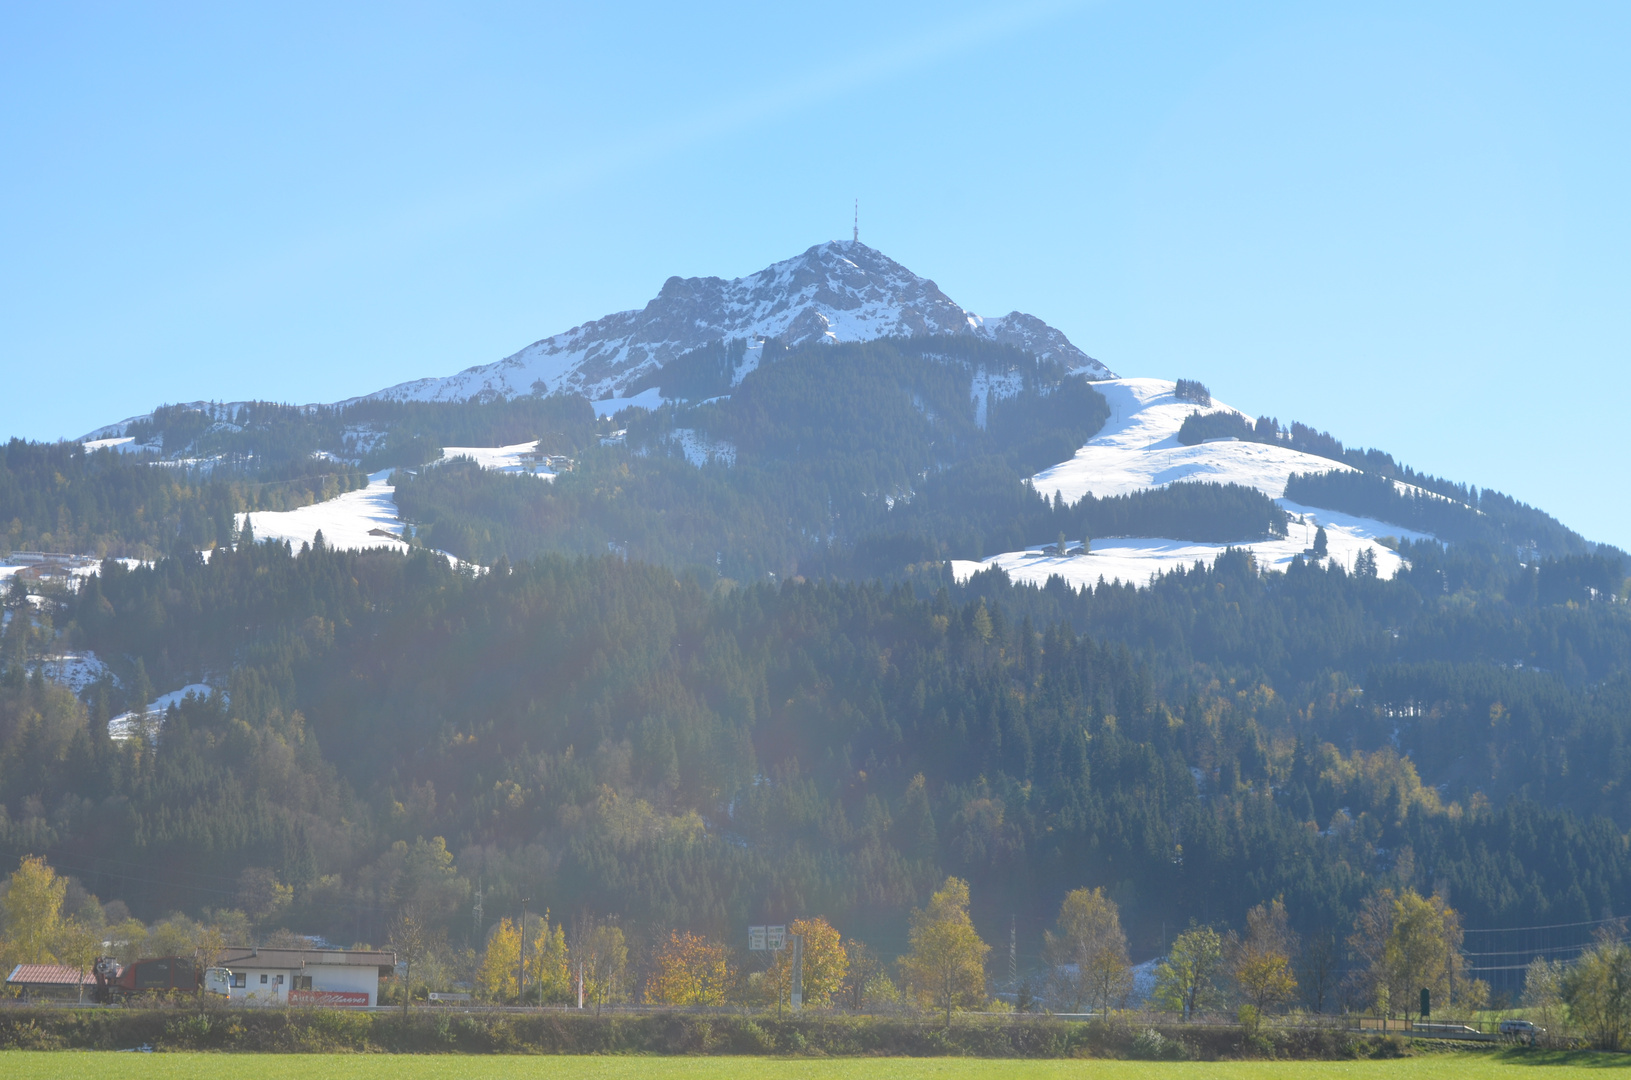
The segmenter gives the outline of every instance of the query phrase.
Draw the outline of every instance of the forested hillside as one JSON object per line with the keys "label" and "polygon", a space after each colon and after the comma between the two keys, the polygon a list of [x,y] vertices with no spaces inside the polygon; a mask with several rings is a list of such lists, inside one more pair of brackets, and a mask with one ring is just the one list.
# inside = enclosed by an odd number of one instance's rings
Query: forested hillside
{"label": "forested hillside", "polygon": [[1141,589],[1019,589],[988,573],[961,588],[809,583],[708,588],[638,561],[547,558],[472,576],[433,556],[289,549],[269,542],[130,572],[113,563],[56,611],[52,628],[112,659],[123,680],[169,686],[215,671],[229,692],[170,712],[154,746],[106,739],[105,719],[129,698],[106,681],[80,701],[27,673],[28,619],[9,621],[0,720],[0,843],[13,854],[35,851],[143,915],[224,906],[244,868],[266,867],[294,890],[284,923],[341,940],[379,940],[386,920],[409,894],[432,905],[455,940],[474,932],[468,909],[476,885],[496,908],[526,894],[556,910],[615,914],[639,928],[693,928],[728,937],[745,921],[818,912],[887,948],[901,948],[906,912],[949,872],[970,880],[976,920],[992,930],[1014,916],[1033,938],[1069,888],[1100,884],[1119,900],[1137,953],[1149,954],[1167,927],[1196,918],[1232,923],[1251,905],[1279,895],[1304,930],[1339,924],[1377,887],[1444,888],[1472,926],[1580,920],[1619,910],[1631,881],[1626,842],[1631,611],[1612,598],[1545,604],[1524,570],[1504,576],[1452,553],[1389,582],[1311,566],[1265,578],[1242,555]]}
{"label": "forested hillside", "polygon": [[[280,928],[378,944],[403,910],[424,914],[455,948],[472,947],[522,898],[566,916],[613,917],[649,943],[680,929],[734,941],[742,924],[821,915],[889,957],[904,949],[908,914],[951,874],[968,881],[975,922],[990,937],[1014,928],[1028,957],[1068,891],[1099,886],[1119,905],[1135,958],[1152,956],[1191,918],[1227,927],[1276,897],[1302,934],[1330,941],[1383,888],[1446,894],[1472,929],[1583,921],[1621,914],[1631,897],[1631,614],[1623,557],[1502,496],[1433,481],[1301,427],[1262,421],[1247,434],[1324,449],[1374,472],[1291,476],[1289,502],[1372,517],[1437,539],[1381,539],[1404,559],[1390,580],[1367,558],[1347,569],[1313,549],[1268,572],[1245,549],[1139,584],[1017,586],[996,569],[954,582],[946,559],[1124,535],[1235,544],[1287,535],[1288,512],[1258,487],[1188,481],[1064,505],[1026,482],[1102,430],[1110,409],[1093,385],[1020,351],[980,340],[907,339],[789,351],[734,379],[743,358],[726,343],[670,374],[696,395],[729,387],[729,396],[598,418],[581,397],[485,402],[171,408],[131,427],[137,454],[13,442],[0,457],[0,524],[7,544],[148,557],[135,569],[110,558],[84,581],[11,582],[0,640],[0,856],[36,855],[147,920],[178,910],[264,937]],[[396,505],[416,532],[406,553],[255,542],[235,514],[335,496],[394,463]],[[549,481],[440,460],[442,447],[529,443],[570,458]],[[197,682],[221,691],[127,728],[153,737],[109,738],[109,719]],[[46,659],[67,649],[93,654],[107,668],[77,696],[45,678]]]}
{"label": "forested hillside", "polygon": [[700,568],[740,580],[779,576],[866,578],[927,561],[982,556],[1058,536],[1154,535],[1230,543],[1284,534],[1286,516],[1268,497],[1234,485],[1188,484],[1106,500],[1087,499],[1068,507],[1042,499],[1025,481],[1032,473],[1069,455],[1102,427],[1110,410],[1091,384],[1013,348],[960,339],[910,339],[805,348],[750,372],[726,399],[623,413],[612,427],[626,431],[618,444],[589,448],[575,470],[545,487],[458,464],[396,475],[396,502],[426,544],[485,564],[555,551],[588,554],[610,550],[680,569]]}
{"label": "forested hillside", "polygon": [[229,469],[211,470],[159,461],[157,455],[121,453],[106,449],[91,452],[74,443],[36,444],[14,439],[0,448],[0,555],[16,550],[42,550],[108,557],[154,558],[170,552],[179,541],[190,550],[232,542],[237,513],[254,510],[282,510],[329,499],[363,485],[367,479],[355,468],[311,457],[249,472]]}

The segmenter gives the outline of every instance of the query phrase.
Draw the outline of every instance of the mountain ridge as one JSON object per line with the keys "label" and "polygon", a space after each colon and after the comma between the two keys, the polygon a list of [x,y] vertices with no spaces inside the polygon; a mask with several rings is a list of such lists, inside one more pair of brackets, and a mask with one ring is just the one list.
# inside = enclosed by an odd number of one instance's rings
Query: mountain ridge
{"label": "mountain ridge", "polygon": [[498,362],[474,366],[450,376],[409,380],[354,400],[488,400],[554,392],[580,393],[592,400],[614,397],[674,358],[729,338],[776,339],[789,348],[817,341],[863,341],[892,336],[966,334],[1023,348],[1043,359],[1055,359],[1096,379],[1115,375],[1038,317],[1016,311],[987,320],[956,304],[935,284],[859,241],[831,241],[738,279],[671,276],[645,308],[614,313],[534,342]]}

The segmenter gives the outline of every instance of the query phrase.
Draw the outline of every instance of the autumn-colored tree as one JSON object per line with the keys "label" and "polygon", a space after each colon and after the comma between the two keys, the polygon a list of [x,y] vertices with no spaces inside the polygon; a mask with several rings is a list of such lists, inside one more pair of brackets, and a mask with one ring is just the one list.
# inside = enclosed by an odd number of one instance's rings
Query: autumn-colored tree
{"label": "autumn-colored tree", "polygon": [[1465,978],[1461,949],[1463,937],[1459,914],[1438,896],[1424,897],[1410,889],[1396,895],[1390,888],[1371,895],[1361,906],[1349,944],[1362,963],[1359,973],[1368,994],[1378,1010],[1388,1016],[1397,1010],[1410,1017],[1419,999],[1419,990],[1426,987],[1434,1000],[1447,1004],[1481,996],[1482,986],[1473,987]]}
{"label": "autumn-colored tree", "polygon": [[59,878],[42,857],[29,856],[22,859],[20,866],[8,879],[6,892],[0,902],[4,938],[0,940],[0,955],[7,970],[16,963],[50,963],[58,961],[54,948],[63,930],[61,909],[67,886],[66,880]]}
{"label": "autumn-colored tree", "polygon": [[569,1001],[572,994],[572,980],[569,972],[567,944],[564,925],[557,923],[551,925],[548,910],[533,923],[529,923],[527,963],[527,1000],[541,1003]]}
{"label": "autumn-colored tree", "polygon": [[899,963],[907,985],[921,1004],[944,1012],[948,1029],[954,1009],[981,1006],[985,999],[984,959],[990,947],[979,938],[968,913],[969,893],[967,882],[952,876],[933,894],[927,907],[913,912],[909,935],[910,952]]}
{"label": "autumn-colored tree", "polygon": [[1166,959],[1157,969],[1153,997],[1165,1010],[1181,1013],[1186,1020],[1222,1001],[1217,979],[1223,973],[1225,941],[1212,927],[1193,925],[1175,939]]}
{"label": "autumn-colored tree", "polygon": [[849,958],[842,945],[839,932],[822,917],[794,920],[789,926],[789,933],[802,938],[802,995],[804,1005],[812,1007],[827,1007],[843,988],[849,967]]}
{"label": "autumn-colored tree", "polygon": [[1243,1023],[1254,1032],[1264,1015],[1292,998],[1297,989],[1297,981],[1293,972],[1291,958],[1296,949],[1296,934],[1290,930],[1285,908],[1281,900],[1276,899],[1267,904],[1258,904],[1247,913],[1247,936],[1232,953],[1230,967],[1244,1002],[1241,1014]]}
{"label": "autumn-colored tree", "polygon": [[1078,1011],[1085,1007],[1098,1012],[1120,1006],[1132,988],[1130,964],[1116,904],[1100,890],[1077,889],[1066,895],[1057,918],[1057,932],[1044,932],[1044,957],[1048,967],[1048,983],[1056,1001]]}
{"label": "autumn-colored tree", "polygon": [[697,935],[675,931],[659,946],[654,960],[652,973],[645,986],[645,996],[648,1002],[678,1006],[716,1006],[724,1004],[729,977],[725,946]]}
{"label": "autumn-colored tree", "polygon": [[500,1001],[513,999],[517,993],[517,981],[520,958],[520,930],[509,918],[503,918],[489,936],[477,971],[476,984],[478,993],[489,1000]]}
{"label": "autumn-colored tree", "polygon": [[4,895],[0,900],[0,966],[9,971],[11,966],[18,963],[58,963],[74,968],[82,973],[89,971],[100,952],[104,936],[99,927],[73,917],[64,917],[62,909],[68,881],[57,876],[43,858],[29,856],[23,859],[18,869],[8,879]]}

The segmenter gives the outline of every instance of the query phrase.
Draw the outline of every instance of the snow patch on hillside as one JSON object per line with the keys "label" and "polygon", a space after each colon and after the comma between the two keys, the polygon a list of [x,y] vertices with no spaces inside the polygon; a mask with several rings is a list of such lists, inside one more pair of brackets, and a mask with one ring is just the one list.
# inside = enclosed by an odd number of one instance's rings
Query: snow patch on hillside
{"label": "snow patch on hillside", "polygon": [[94,439],[83,442],[82,445],[87,452],[92,452],[104,449],[114,449],[121,453],[136,453],[150,448],[146,446],[136,444],[133,436],[118,436],[108,438]]}
{"label": "snow patch on hillside", "polygon": [[403,526],[394,503],[393,489],[389,481],[392,469],[371,474],[366,488],[346,493],[330,500],[287,511],[260,511],[243,515],[258,541],[273,539],[289,542],[296,550],[303,544],[312,544],[319,530],[323,533],[325,545],[339,549],[360,550],[383,548],[405,552],[409,546],[400,536]]}
{"label": "snow patch on hillside", "polygon": [[119,680],[92,650],[57,653],[43,657],[39,662],[44,677],[67,687],[77,695],[107,674],[115,686],[119,685]]}
{"label": "snow patch on hillside", "polygon": [[554,480],[557,474],[546,467],[522,459],[534,454],[537,445],[535,441],[501,447],[447,447],[443,449],[441,461],[447,461],[460,458],[471,460],[482,469],[514,475],[526,475],[548,480]]}
{"label": "snow patch on hillside", "polygon": [[162,695],[147,705],[145,710],[127,712],[114,717],[108,721],[108,733],[111,738],[126,739],[144,736],[151,742],[156,742],[164,714],[171,705],[178,705],[191,693],[205,699],[212,694],[218,694],[225,700],[226,694],[202,683],[195,683]]}
{"label": "snow patch on hillside", "polygon": [[712,460],[727,466],[734,466],[736,462],[737,447],[728,441],[711,439],[693,429],[681,428],[672,430],[670,436],[679,446],[690,464],[700,467]]}
{"label": "snow patch on hillside", "polygon": [[991,400],[1000,401],[1020,394],[1024,387],[1023,376],[1017,372],[994,373],[982,368],[975,373],[971,382],[971,394],[975,404],[975,422],[980,429],[987,427],[988,410]]}
{"label": "snow patch on hillside", "polygon": [[1377,521],[1330,511],[1284,504],[1289,513],[1305,515],[1306,525],[1293,520],[1285,538],[1227,544],[1156,538],[1093,538],[1088,556],[1043,554],[1040,544],[1024,551],[1004,553],[982,560],[952,560],[951,569],[958,582],[993,566],[1000,566],[1014,581],[1040,586],[1056,574],[1074,588],[1093,587],[1100,581],[1129,583],[1143,588],[1154,576],[1199,563],[1209,566],[1229,548],[1251,550],[1256,556],[1259,569],[1285,571],[1299,554],[1307,558],[1316,528],[1325,527],[1330,561],[1353,571],[1362,550],[1374,554],[1379,578],[1392,579],[1405,565],[1405,560],[1376,538],[1388,536],[1411,540],[1426,538],[1422,535]]}
{"label": "snow patch on hillside", "polygon": [[1240,411],[1215,400],[1208,410],[1175,398],[1173,381],[1139,378],[1095,382],[1113,411],[1103,429],[1068,460],[1037,473],[1030,481],[1041,494],[1073,504],[1088,494],[1104,499],[1182,482],[1238,483],[1272,497],[1293,519],[1286,538],[1219,544],[1161,538],[1093,538],[1089,556],[1043,554],[1040,547],[996,555],[982,561],[954,560],[951,568],[959,581],[990,566],[1000,566],[1015,580],[1040,585],[1056,573],[1074,587],[1095,585],[1100,579],[1145,585],[1156,575],[1200,562],[1209,565],[1229,547],[1254,551],[1261,569],[1285,570],[1297,556],[1310,553],[1317,527],[1325,527],[1330,561],[1352,569],[1363,550],[1375,555],[1378,576],[1391,579],[1406,563],[1378,539],[1421,540],[1430,536],[1380,521],[1292,503],[1283,497],[1290,474],[1356,471],[1344,463],[1271,444],[1221,439],[1187,447],[1176,440],[1180,426],[1192,412]]}
{"label": "snow patch on hillside", "polygon": [[657,387],[651,387],[627,397],[612,396],[592,402],[597,417],[610,418],[624,408],[637,407],[655,411],[661,407],[664,401]]}
{"label": "snow patch on hillside", "polygon": [[1056,491],[1070,505],[1090,493],[1099,498],[1123,495],[1180,481],[1234,483],[1253,488],[1272,498],[1282,497],[1290,474],[1353,471],[1348,465],[1276,445],[1239,441],[1216,441],[1183,447],[1176,438],[1182,423],[1193,412],[1240,412],[1215,400],[1208,410],[1174,397],[1175,382],[1136,377],[1094,383],[1113,411],[1104,428],[1069,460],[1040,471],[1031,480],[1038,491],[1051,499]]}

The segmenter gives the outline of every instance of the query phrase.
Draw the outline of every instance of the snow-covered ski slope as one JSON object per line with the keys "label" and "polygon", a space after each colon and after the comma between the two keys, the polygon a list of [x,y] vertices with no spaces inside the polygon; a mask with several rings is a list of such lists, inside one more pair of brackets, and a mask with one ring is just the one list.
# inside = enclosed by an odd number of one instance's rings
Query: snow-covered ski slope
{"label": "snow-covered ski slope", "polygon": [[552,392],[580,393],[595,401],[624,397],[639,379],[685,353],[726,340],[777,338],[790,347],[816,341],[847,342],[928,334],[968,335],[1023,348],[1044,359],[1055,358],[1094,377],[1110,377],[1108,369],[1073,345],[1064,334],[1033,316],[1018,312],[987,320],[957,305],[933,283],[862,243],[837,241],[821,244],[741,279],[671,277],[644,309],[615,313],[537,342],[498,362],[472,367],[452,376],[407,381],[369,396],[394,400],[488,400]]}
{"label": "snow-covered ski slope", "polygon": [[339,549],[362,550],[382,547],[397,551],[407,551],[409,546],[400,536],[403,526],[398,514],[389,480],[392,469],[371,474],[366,488],[345,493],[333,499],[288,511],[262,511],[244,514],[257,540],[275,539],[287,541],[295,548],[313,542],[318,531],[322,531],[325,545]]}
{"label": "snow-covered ski slope", "polygon": [[1326,529],[1330,560],[1352,568],[1362,550],[1375,554],[1379,577],[1392,578],[1404,561],[1377,538],[1424,539],[1425,535],[1375,520],[1294,504],[1283,497],[1290,474],[1351,471],[1348,465],[1276,445],[1223,440],[1183,447],[1176,433],[1190,412],[1236,411],[1216,400],[1206,409],[1175,398],[1175,382],[1137,377],[1095,383],[1113,410],[1103,430],[1067,460],[1035,474],[1031,482],[1041,494],[1073,504],[1087,494],[1103,498],[1184,482],[1234,483],[1261,491],[1294,516],[1285,539],[1219,544],[1161,538],[1093,538],[1089,556],[1043,555],[1041,545],[980,560],[953,560],[951,569],[960,580],[995,565],[1016,580],[1039,585],[1056,574],[1075,587],[1095,585],[1100,579],[1144,585],[1155,575],[1200,562],[1208,565],[1228,547],[1251,549],[1263,568],[1283,569],[1312,546],[1316,527]]}
{"label": "snow-covered ski slope", "polygon": [[1132,493],[1181,481],[1233,483],[1251,487],[1274,499],[1282,497],[1290,474],[1353,470],[1348,465],[1281,446],[1241,441],[1218,441],[1183,447],[1176,437],[1184,419],[1194,412],[1240,412],[1216,400],[1207,409],[1174,398],[1174,382],[1148,378],[1127,378],[1094,383],[1111,408],[1111,417],[1099,434],[1078,450],[1071,459],[1039,472],[1032,481],[1037,490],[1051,499],[1056,490],[1068,504],[1090,493],[1101,498]]}
{"label": "snow-covered ski slope", "polygon": [[[314,543],[317,532],[322,531],[325,546],[348,550],[386,549],[405,552],[410,546],[402,537],[405,526],[399,515],[390,478],[393,471],[389,469],[370,474],[367,487],[290,511],[262,511],[245,514],[239,524],[246,520],[257,540],[277,539],[289,542],[294,547]],[[523,462],[521,457],[535,449],[535,441],[501,447],[445,447],[441,461],[467,457],[484,469],[551,480],[557,475],[550,470]]]}

